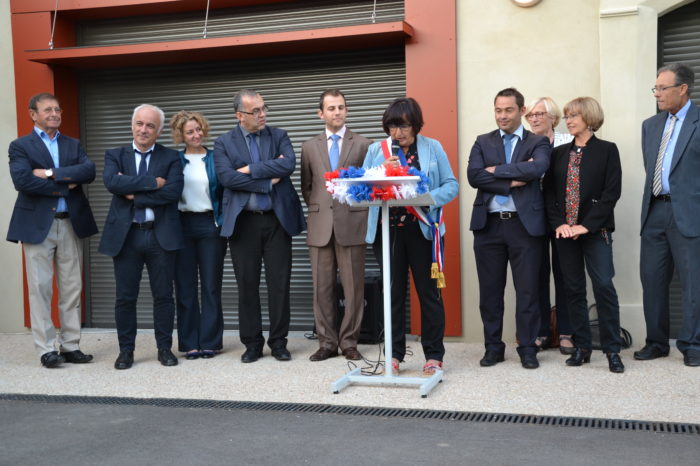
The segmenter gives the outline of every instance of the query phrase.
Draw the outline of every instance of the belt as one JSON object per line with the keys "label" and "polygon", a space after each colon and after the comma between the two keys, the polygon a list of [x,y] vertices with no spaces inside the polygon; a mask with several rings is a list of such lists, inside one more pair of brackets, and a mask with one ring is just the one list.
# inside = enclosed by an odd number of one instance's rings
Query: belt
{"label": "belt", "polygon": [[206,211],[202,211],[198,212],[192,211],[180,211],[181,216],[182,215],[202,215],[213,216],[213,212],[212,210],[208,210]]}
{"label": "belt", "polygon": [[492,216],[496,216],[500,219],[503,220],[507,220],[512,219],[518,217],[518,213],[516,212],[510,212],[503,211],[499,212],[492,212],[488,214]]}
{"label": "belt", "polygon": [[147,221],[149,222],[140,223],[132,222],[131,227],[136,229],[143,230],[148,230],[153,229],[154,225],[154,221]]}
{"label": "belt", "polygon": [[275,212],[272,210],[244,210],[245,213],[262,215],[271,214]]}
{"label": "belt", "polygon": [[65,219],[69,218],[69,213],[67,212],[57,212],[54,214],[54,218],[57,219]]}
{"label": "belt", "polygon": [[660,194],[662,195],[654,196],[653,195],[653,200],[657,201],[670,202],[671,202],[671,195],[669,194]]}

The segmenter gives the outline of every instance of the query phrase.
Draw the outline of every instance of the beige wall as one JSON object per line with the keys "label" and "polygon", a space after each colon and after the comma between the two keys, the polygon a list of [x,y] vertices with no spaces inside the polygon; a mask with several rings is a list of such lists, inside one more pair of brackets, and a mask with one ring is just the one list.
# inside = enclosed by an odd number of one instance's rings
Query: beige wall
{"label": "beige wall", "polygon": [[[515,86],[526,96],[526,102],[538,96],[549,95],[562,106],[570,99],[585,95],[598,99],[606,112],[606,120],[597,136],[616,142],[620,151],[623,168],[623,193],[617,208],[614,256],[617,276],[615,280],[620,300],[622,325],[632,332],[636,346],[643,343],[644,329],[639,278],[639,218],[642,187],[644,180],[640,148],[641,121],[655,113],[654,100],[649,90],[655,81],[658,16],[689,2],[668,0],[544,0],[533,8],[520,8],[507,0],[458,0],[458,72],[461,202],[460,209],[462,231],[468,232],[475,190],[469,186],[466,175],[469,152],[476,136],[496,128],[492,109],[493,95],[502,88]],[[462,273],[464,338],[469,341],[483,341],[478,305],[478,288],[473,251],[473,234],[462,235]],[[506,292],[506,317],[504,325],[504,341],[514,341],[514,294],[510,282]]]}
{"label": "beige wall", "polygon": [[[0,308],[0,332],[12,332],[25,331],[23,320],[22,274],[21,253],[21,245],[4,241],[16,195],[9,173],[7,159],[0,164],[0,197],[7,200],[0,211],[0,234],[2,238],[0,245],[1,270],[0,275],[0,294],[2,301]],[[9,0],[0,0],[0,95],[5,96],[0,101],[0,147],[5,155],[9,143],[17,136],[17,125],[15,103],[15,96]]]}

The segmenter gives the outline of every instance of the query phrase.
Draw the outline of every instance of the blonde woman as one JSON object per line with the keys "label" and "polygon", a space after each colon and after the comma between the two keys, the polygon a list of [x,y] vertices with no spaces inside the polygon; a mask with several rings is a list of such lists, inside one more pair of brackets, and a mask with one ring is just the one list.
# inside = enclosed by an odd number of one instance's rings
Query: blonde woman
{"label": "blonde woman", "polygon": [[[575,350],[571,336],[571,328],[566,307],[566,300],[561,273],[558,262],[558,256],[552,230],[549,229],[544,246],[540,272],[540,298],[541,324],[536,343],[539,349],[545,349],[550,346],[559,346],[561,354],[572,354]],[[560,133],[555,130],[561,119],[561,112],[554,100],[549,97],[539,97],[529,104],[525,117],[533,133],[548,137],[552,148],[568,143],[573,139],[573,135]],[[551,303],[550,298],[550,269],[554,277],[555,295],[556,320],[559,342],[551,341],[550,326]],[[551,243],[551,258],[550,255],[550,248],[549,243]]]}
{"label": "blonde woman", "polygon": [[613,281],[614,271],[612,248],[614,227],[614,208],[621,194],[621,166],[618,149],[614,143],[598,139],[594,133],[603,125],[604,117],[602,109],[596,100],[590,97],[580,97],[569,102],[564,108],[567,129],[574,138],[571,143],[559,146],[553,151],[549,171],[545,174],[544,189],[548,220],[554,233],[567,300],[567,307],[572,327],[575,351],[565,363],[569,366],[580,366],[591,361],[592,341],[586,297],[586,271],[591,280],[600,324],[601,343],[608,360],[610,372],[624,373],[624,366],[619,355],[622,344],[620,332],[619,301]]}
{"label": "blonde woman", "polygon": [[[222,348],[223,316],[221,297],[224,259],[226,251],[226,240],[220,236],[222,188],[215,173],[213,150],[206,148],[203,144],[208,135],[209,123],[201,113],[182,110],[173,116],[170,123],[173,141],[178,145],[184,143],[184,149],[179,152],[184,169],[184,189],[178,206],[185,240],[185,248],[177,251],[175,278],[179,351],[184,352],[186,359],[211,358]],[[202,294],[198,297],[198,288]]]}

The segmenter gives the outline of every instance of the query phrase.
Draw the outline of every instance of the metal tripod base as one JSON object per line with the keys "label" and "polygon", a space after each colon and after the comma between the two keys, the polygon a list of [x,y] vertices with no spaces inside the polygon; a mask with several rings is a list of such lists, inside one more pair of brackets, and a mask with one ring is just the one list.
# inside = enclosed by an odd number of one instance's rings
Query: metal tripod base
{"label": "metal tripod base", "polygon": [[346,374],[331,385],[331,389],[335,394],[352,383],[371,385],[415,386],[419,387],[419,392],[422,398],[426,398],[433,388],[439,384],[442,380],[443,374],[443,370],[438,370],[431,376],[427,378],[409,377],[402,377],[386,374],[383,376],[371,376],[361,375],[361,368],[356,368]]}

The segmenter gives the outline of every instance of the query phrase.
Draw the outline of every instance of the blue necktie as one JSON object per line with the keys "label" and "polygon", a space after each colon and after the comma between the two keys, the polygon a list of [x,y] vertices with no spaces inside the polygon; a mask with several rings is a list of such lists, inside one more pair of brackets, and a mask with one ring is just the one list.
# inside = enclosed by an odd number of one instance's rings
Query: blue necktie
{"label": "blue necktie", "polygon": [[[516,134],[505,134],[503,137],[504,147],[506,159],[506,163],[510,163],[512,156],[512,141]],[[503,205],[507,203],[509,196],[497,195],[496,200],[498,204]]]}
{"label": "blue necktie", "polygon": [[[256,141],[256,135],[251,133],[248,136],[250,143],[249,148],[252,162],[255,163],[260,162],[261,160],[259,148]],[[258,209],[263,210],[270,210],[270,201],[268,195],[261,195],[257,193],[253,193],[252,195],[255,196],[256,202]]]}
{"label": "blue necktie", "polygon": [[[153,151],[148,151],[144,153],[137,150],[134,151],[139,154],[141,158],[137,173],[139,175],[145,175],[147,172],[147,159]],[[144,223],[146,219],[146,208],[136,208],[135,211],[134,219],[136,223]]]}
{"label": "blue necktie", "polygon": [[331,135],[332,142],[329,153],[329,159],[332,172],[338,168],[340,154],[339,144],[338,142],[342,137],[336,134]]}

